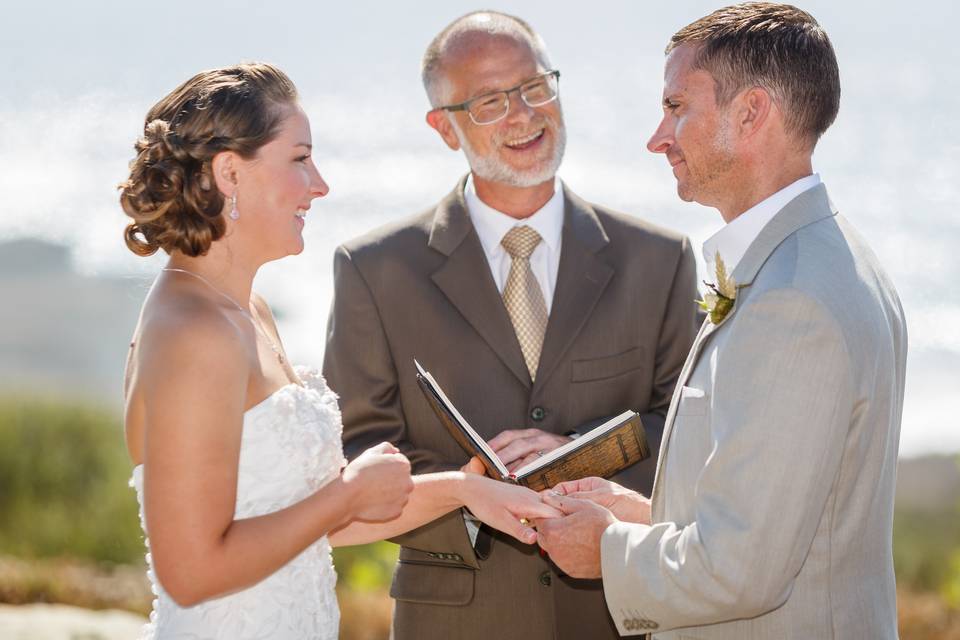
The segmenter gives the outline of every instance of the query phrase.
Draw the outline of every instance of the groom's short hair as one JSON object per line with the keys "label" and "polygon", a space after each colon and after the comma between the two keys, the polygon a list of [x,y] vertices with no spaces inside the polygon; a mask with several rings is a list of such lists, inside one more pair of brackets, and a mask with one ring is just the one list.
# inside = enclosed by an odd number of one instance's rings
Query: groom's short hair
{"label": "groom's short hair", "polygon": [[725,106],[744,89],[760,86],[769,93],[784,114],[784,125],[787,131],[813,146],[835,120],[839,107],[840,92],[839,71],[835,54],[827,34],[810,14],[791,5],[766,2],[750,2],[722,8],[686,26],[673,35],[666,49],[667,54],[681,45],[690,44],[698,47],[692,68],[706,71],[714,78],[716,102],[720,106]]}

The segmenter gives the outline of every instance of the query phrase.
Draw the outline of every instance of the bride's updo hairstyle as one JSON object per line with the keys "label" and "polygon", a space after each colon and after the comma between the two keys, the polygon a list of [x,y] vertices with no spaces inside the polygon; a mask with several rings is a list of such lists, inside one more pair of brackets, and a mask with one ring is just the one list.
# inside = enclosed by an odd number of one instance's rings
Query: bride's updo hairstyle
{"label": "bride's updo hairstyle", "polygon": [[212,243],[225,233],[224,198],[217,188],[212,172],[211,160],[218,152],[231,151],[248,160],[277,135],[285,113],[284,107],[297,102],[296,88],[283,72],[268,63],[250,63],[201,72],[182,84],[152,107],[146,116],[143,135],[135,144],[136,156],[130,165],[130,176],[120,187],[120,201],[124,211],[133,221],[125,229],[125,243],[137,255],[148,256],[161,249],[168,253],[178,250],[192,257],[205,254]]}

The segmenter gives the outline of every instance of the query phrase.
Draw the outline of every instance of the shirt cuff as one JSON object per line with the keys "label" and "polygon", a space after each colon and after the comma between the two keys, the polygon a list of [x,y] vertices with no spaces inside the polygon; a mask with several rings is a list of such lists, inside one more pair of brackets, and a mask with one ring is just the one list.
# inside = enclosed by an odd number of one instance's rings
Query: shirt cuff
{"label": "shirt cuff", "polygon": [[482,522],[470,513],[466,508],[462,508],[461,510],[471,546],[475,548],[477,538]]}

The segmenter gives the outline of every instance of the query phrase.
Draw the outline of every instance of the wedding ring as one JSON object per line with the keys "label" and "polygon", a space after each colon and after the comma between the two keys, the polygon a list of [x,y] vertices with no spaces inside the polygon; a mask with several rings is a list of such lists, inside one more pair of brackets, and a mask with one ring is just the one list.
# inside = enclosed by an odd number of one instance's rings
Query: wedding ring
{"label": "wedding ring", "polygon": [[530,521],[526,518],[520,518],[519,521],[521,525],[528,526],[530,523]]}

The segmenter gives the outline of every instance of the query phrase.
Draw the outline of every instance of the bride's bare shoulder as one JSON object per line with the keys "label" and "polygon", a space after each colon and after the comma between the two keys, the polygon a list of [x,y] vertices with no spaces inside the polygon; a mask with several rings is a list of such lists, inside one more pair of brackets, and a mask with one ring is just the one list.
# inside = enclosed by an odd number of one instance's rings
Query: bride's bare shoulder
{"label": "bride's bare shoulder", "polygon": [[134,463],[143,462],[145,453],[144,438],[148,417],[148,406],[152,406],[155,419],[162,414],[162,420],[154,420],[155,427],[177,425],[179,415],[199,416],[208,407],[213,414],[227,416],[242,413],[251,366],[251,348],[254,354],[257,346],[248,344],[249,339],[227,313],[214,304],[197,299],[151,295],[145,303],[128,361],[125,390],[125,423],[128,449]]}
{"label": "bride's bare shoulder", "polygon": [[175,369],[191,377],[229,369],[247,371],[252,344],[249,335],[231,314],[222,307],[200,296],[171,295],[158,292],[145,303],[138,330],[136,366],[143,373],[145,369],[155,369],[163,375]]}

